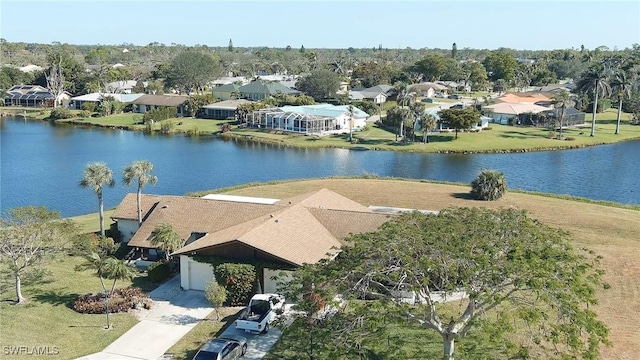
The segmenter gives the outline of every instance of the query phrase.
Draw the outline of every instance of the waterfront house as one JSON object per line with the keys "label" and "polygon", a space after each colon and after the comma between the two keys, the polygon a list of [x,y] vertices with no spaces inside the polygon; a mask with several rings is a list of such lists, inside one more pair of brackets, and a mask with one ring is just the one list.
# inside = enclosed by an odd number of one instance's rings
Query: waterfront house
{"label": "waterfront house", "polygon": [[176,117],[181,117],[185,115],[185,106],[189,96],[173,95],[150,95],[146,94],[131,102],[136,105],[134,111],[143,114],[148,111],[150,111],[159,107],[177,107]]}

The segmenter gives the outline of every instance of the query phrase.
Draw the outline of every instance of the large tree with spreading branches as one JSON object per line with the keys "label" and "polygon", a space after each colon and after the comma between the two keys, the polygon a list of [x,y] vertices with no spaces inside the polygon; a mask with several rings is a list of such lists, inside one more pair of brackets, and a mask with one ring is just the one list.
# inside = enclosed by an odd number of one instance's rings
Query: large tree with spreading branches
{"label": "large tree with spreading branches", "polygon": [[[467,358],[472,358],[488,346],[493,359],[514,356],[520,358],[539,357],[596,359],[601,344],[608,344],[608,328],[589,307],[596,304],[596,289],[602,286],[598,260],[593,253],[574,248],[569,234],[560,229],[550,227],[532,218],[524,211],[513,209],[491,210],[480,208],[448,208],[436,214],[406,213],[391,219],[375,232],[352,235],[345,239],[347,245],[333,259],[299,268],[282,289],[288,298],[300,298],[299,316],[323,321],[332,341],[341,344],[345,352],[355,348],[362,353],[366,338],[379,336],[391,317],[398,317],[425,330],[423,342],[431,342],[427,332],[433,331],[442,338],[443,360],[453,360],[458,340],[464,344],[465,338],[491,332],[491,345],[482,342],[474,348],[461,349]],[[327,319],[327,308],[338,310],[332,319]],[[441,306],[453,300],[455,305]]]}

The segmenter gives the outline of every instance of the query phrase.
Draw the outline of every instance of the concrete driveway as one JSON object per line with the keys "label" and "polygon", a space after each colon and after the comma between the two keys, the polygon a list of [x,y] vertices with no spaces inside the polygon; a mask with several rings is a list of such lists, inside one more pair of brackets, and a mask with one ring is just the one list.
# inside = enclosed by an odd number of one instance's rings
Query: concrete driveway
{"label": "concrete driveway", "polygon": [[230,324],[219,337],[232,336],[240,336],[247,339],[247,351],[245,355],[242,359],[245,360],[255,360],[262,359],[279,339],[282,334],[281,330],[271,327],[267,334],[253,334],[242,331],[236,330],[234,324]]}
{"label": "concrete driveway", "polygon": [[134,359],[155,360],[159,358],[172,346],[193,328],[197,323],[203,319],[213,310],[202,291],[182,290],[180,286],[180,278],[176,276],[150,293],[154,305],[151,310],[139,316],[140,322],[133,327],[101,352],[85,356],[80,360],[115,360]]}

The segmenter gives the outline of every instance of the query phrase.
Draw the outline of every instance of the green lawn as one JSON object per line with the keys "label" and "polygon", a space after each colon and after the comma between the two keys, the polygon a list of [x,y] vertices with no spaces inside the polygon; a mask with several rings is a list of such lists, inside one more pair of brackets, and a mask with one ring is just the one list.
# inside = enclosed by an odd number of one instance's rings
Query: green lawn
{"label": "green lawn", "polygon": [[[106,127],[115,127],[141,131],[146,130],[146,125],[142,124],[143,118],[143,114],[129,113],[124,113],[103,117],[77,118],[61,120],[57,120],[58,123],[83,124]],[[194,119],[194,118],[185,117],[183,118],[174,118],[166,120],[174,123],[174,131],[180,133],[196,133],[200,135],[207,135],[219,133],[221,130],[221,124],[230,122],[226,120]],[[161,124],[158,122],[153,125],[153,130],[160,130]]]}
{"label": "green lawn", "polygon": [[[2,287],[0,297],[0,327],[2,335],[0,337],[0,348],[7,346],[41,346],[58,347],[59,356],[28,356],[33,359],[44,358],[71,359],[103,350],[108,345],[119,337],[138,322],[132,314],[111,314],[112,329],[105,331],[106,316],[101,314],[92,315],[75,313],[69,305],[80,294],[99,292],[101,288],[98,277],[89,271],[76,272],[73,267],[85,261],[81,258],[59,253],[46,268],[52,273],[46,276],[43,283],[35,284],[23,284],[23,295],[30,300],[26,305],[12,305],[16,293],[11,285]],[[3,354],[3,359],[25,359],[24,355],[11,356]],[[119,281],[117,287],[132,285],[131,281]],[[139,278],[133,279],[133,285],[147,277],[142,274]]]}
{"label": "green lawn", "polygon": [[565,129],[563,133],[565,137],[573,138],[573,140],[556,140],[548,137],[550,131],[546,128],[522,127],[494,124],[490,124],[490,130],[486,130],[476,133],[459,133],[457,140],[454,133],[430,133],[428,145],[420,142],[422,134],[417,134],[415,143],[396,142],[394,133],[372,125],[365,131],[353,133],[355,144],[349,143],[349,135],[345,134],[325,137],[308,136],[269,131],[260,131],[250,128],[237,128],[232,130],[231,135],[253,141],[260,141],[300,147],[338,147],[347,148],[356,146],[379,150],[418,152],[488,152],[511,151],[529,151],[566,148],[573,148],[617,142],[623,140],[640,139],[640,126],[629,125],[629,115],[624,113],[620,135],[614,135],[616,112],[613,108],[604,113],[598,114],[596,128],[596,137],[590,137],[590,115],[588,115],[584,127]]}

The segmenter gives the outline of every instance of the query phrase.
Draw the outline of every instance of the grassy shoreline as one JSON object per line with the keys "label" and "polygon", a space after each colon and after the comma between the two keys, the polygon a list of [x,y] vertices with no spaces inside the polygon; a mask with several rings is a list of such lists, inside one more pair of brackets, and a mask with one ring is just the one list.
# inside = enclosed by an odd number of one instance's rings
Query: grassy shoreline
{"label": "grassy shoreline", "polygon": [[[230,131],[223,133],[221,129],[223,124],[231,124],[231,121],[187,118],[177,118],[169,119],[173,124],[172,133],[183,134],[187,136],[215,136],[234,141],[268,144],[297,148],[327,148],[424,153],[456,153],[463,154],[486,153],[515,153],[541,151],[552,151],[574,149],[640,139],[640,126],[630,125],[628,114],[623,114],[621,134],[615,135],[615,121],[617,113],[615,109],[610,109],[598,115],[595,137],[589,137],[590,121],[586,122],[583,126],[563,129],[564,136],[572,140],[549,139],[550,129],[492,124],[490,130],[484,130],[478,133],[468,132],[460,133],[457,140],[454,133],[429,133],[429,143],[422,144],[422,134],[418,134],[415,142],[406,142],[397,141],[394,133],[371,123],[367,130],[353,133],[354,143],[350,143],[348,134],[319,137],[248,128],[240,128],[232,124]],[[134,131],[149,131],[141,122],[142,115],[127,113],[104,117],[57,120],[57,123],[78,126],[87,126]],[[37,120],[47,120],[47,110],[38,109],[22,114],[27,109],[7,108],[6,111],[15,111],[15,115]],[[153,128],[154,133],[160,133],[160,124],[156,123]]]}

